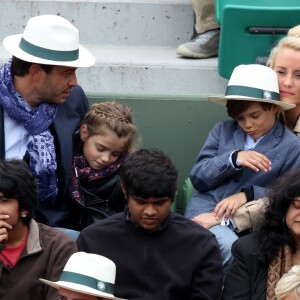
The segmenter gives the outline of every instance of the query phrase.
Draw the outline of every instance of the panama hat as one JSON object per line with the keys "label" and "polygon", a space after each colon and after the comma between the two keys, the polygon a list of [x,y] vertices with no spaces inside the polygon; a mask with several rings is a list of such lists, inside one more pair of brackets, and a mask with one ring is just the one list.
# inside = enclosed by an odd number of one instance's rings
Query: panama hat
{"label": "panama hat", "polygon": [[93,55],[85,48],[79,44],[79,32],[75,26],[62,17],[55,15],[40,15],[29,19],[26,26],[23,34],[18,34],[9,36],[4,39],[3,42],[4,47],[14,56],[22,60],[33,63],[75,67],[88,67],[94,65],[95,59]]}
{"label": "panama hat", "polygon": [[222,97],[218,96],[212,96],[208,97],[209,100],[220,104],[226,105],[227,100],[236,100],[253,101],[271,103],[279,106],[283,111],[294,108],[295,106],[294,104],[290,104],[280,101],[279,97],[279,93],[278,80],[275,71],[268,67],[263,65],[255,64],[251,64],[247,65],[240,65],[234,68],[233,72],[229,80],[226,91],[225,96]]}
{"label": "panama hat", "polygon": [[115,280],[116,266],[113,261],[103,256],[99,255],[82,252],[77,252],[72,255],[67,262],[61,275],[59,281],[55,282],[43,279],[39,279],[46,284],[57,289],[62,288],[93,296],[101,297],[107,299],[126,300],[120,298],[114,297],[113,293]]}

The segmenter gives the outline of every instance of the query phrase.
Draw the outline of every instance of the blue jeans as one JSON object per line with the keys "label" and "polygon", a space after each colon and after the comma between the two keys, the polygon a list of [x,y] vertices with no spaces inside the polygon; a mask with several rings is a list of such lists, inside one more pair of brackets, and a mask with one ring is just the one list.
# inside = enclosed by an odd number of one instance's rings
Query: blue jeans
{"label": "blue jeans", "polygon": [[233,259],[231,252],[231,247],[234,241],[238,239],[238,237],[229,227],[221,225],[216,225],[208,229],[216,236],[216,238],[220,249],[222,261],[223,269],[223,283],[229,266]]}
{"label": "blue jeans", "polygon": [[53,227],[61,231],[69,236],[73,239],[76,240],[80,232],[78,231],[66,228],[58,227]]}

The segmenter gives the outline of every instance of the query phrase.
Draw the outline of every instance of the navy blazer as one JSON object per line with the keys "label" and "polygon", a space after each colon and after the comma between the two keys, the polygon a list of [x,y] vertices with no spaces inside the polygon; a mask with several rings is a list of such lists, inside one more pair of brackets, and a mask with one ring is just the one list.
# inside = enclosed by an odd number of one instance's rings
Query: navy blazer
{"label": "navy blazer", "polygon": [[[65,197],[68,185],[70,172],[72,163],[73,151],[73,133],[77,130],[84,115],[89,109],[89,105],[88,100],[84,92],[80,86],[74,87],[64,103],[59,106],[58,111],[50,128],[54,138],[57,161],[58,192],[56,200],[54,205],[46,205],[40,202],[38,211],[36,212],[35,219],[40,222],[53,226],[57,226],[68,227],[67,216],[68,218],[68,210],[65,201]],[[0,154],[2,159],[5,159],[5,144],[3,107],[0,105],[0,131],[1,135],[0,142]]]}

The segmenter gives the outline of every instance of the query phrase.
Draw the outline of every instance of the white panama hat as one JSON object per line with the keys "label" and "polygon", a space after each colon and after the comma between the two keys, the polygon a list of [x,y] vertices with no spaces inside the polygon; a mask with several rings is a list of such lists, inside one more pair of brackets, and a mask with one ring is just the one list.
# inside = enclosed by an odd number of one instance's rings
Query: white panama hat
{"label": "white panama hat", "polygon": [[33,63],[75,67],[89,67],[95,64],[95,58],[88,50],[79,44],[79,32],[77,28],[64,18],[56,15],[40,15],[29,19],[26,26],[23,34],[12,35],[4,38],[3,43],[4,47],[14,56],[22,60]]}
{"label": "white panama hat", "polygon": [[207,99],[226,106],[227,100],[238,100],[262,102],[271,103],[279,106],[282,111],[288,110],[293,108],[297,105],[287,103],[280,101],[279,97],[279,93],[278,80],[275,71],[268,67],[263,65],[255,64],[250,64],[246,65],[240,65],[234,68],[233,72],[229,80],[226,91],[225,96],[211,96]]}
{"label": "white panama hat", "polygon": [[61,275],[59,281],[55,282],[43,279],[39,279],[46,284],[57,289],[62,288],[93,296],[101,297],[106,299],[125,300],[125,299],[115,297],[113,294],[116,270],[116,266],[112,260],[100,255],[82,252],[77,252],[72,255],[67,262]]}

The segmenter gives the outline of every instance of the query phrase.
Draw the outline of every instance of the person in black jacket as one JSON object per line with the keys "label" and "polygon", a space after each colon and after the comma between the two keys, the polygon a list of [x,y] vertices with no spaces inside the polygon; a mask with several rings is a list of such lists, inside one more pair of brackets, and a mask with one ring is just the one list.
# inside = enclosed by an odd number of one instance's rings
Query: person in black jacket
{"label": "person in black jacket", "polygon": [[232,247],[232,252],[234,259],[230,267],[225,280],[223,292],[223,300],[275,300],[275,287],[280,278],[291,269],[293,265],[300,264],[300,170],[298,169],[285,174],[275,182],[268,196],[270,202],[266,209],[263,221],[257,233],[242,237],[235,242]]}
{"label": "person in black jacket", "polygon": [[121,188],[120,171],[124,161],[125,157],[135,149],[137,133],[136,128],[132,121],[132,109],[115,101],[107,101],[109,102],[96,103],[92,105],[90,110],[85,116],[83,120],[79,131],[75,136],[75,141],[73,161],[70,177],[71,178],[69,187],[68,200],[71,221],[70,219],[71,228],[79,231],[98,220],[102,219],[124,210],[125,206],[125,199]]}
{"label": "person in black jacket", "polygon": [[29,19],[23,34],[10,35],[3,40],[4,47],[12,54],[12,58],[0,68],[0,131],[1,135],[0,144],[1,158],[6,160],[15,159],[24,159],[28,162],[30,169],[38,181],[40,207],[35,219],[52,226],[67,226],[66,221],[67,212],[65,197],[72,159],[72,136],[78,128],[82,118],[89,108],[87,99],[83,91],[77,84],[76,71],[77,67],[89,67],[95,63],[95,58],[88,50],[79,44],[79,32],[68,20],[56,15],[40,15]]}
{"label": "person in black jacket", "polygon": [[112,216],[87,227],[81,231],[77,241],[79,251],[102,255],[114,261],[116,265],[115,295],[120,298],[146,300],[181,300],[185,299],[194,300],[221,300],[222,280],[222,268],[219,248],[215,236],[206,229],[192,221],[178,214],[169,211],[177,191],[177,169],[169,158],[160,149],[140,149],[128,156],[125,160],[122,170],[122,186],[128,205],[124,212]]}

